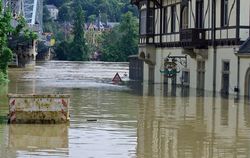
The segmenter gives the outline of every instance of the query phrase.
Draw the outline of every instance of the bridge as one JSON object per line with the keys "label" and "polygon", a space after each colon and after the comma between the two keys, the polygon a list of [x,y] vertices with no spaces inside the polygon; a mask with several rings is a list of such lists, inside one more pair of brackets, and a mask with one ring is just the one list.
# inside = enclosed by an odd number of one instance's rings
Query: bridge
{"label": "bridge", "polygon": [[42,27],[43,21],[42,23],[43,11],[43,0],[2,0],[2,1],[4,8],[10,7],[14,18],[19,16],[22,15],[26,20],[30,28],[35,29],[34,31],[41,32],[42,32]]}
{"label": "bridge", "polygon": [[[13,18],[13,25],[15,25],[16,21],[15,19],[20,16],[24,17],[30,29],[34,31],[39,35],[40,37],[43,31],[42,25],[43,27],[43,19],[42,21],[43,15],[43,0],[2,0],[3,6],[5,8],[10,7],[12,12]],[[26,64],[34,64],[36,55],[36,42],[32,41],[26,42],[23,41],[23,39],[12,39],[11,44],[14,49],[14,57],[13,61],[10,65],[22,67],[26,66]]]}

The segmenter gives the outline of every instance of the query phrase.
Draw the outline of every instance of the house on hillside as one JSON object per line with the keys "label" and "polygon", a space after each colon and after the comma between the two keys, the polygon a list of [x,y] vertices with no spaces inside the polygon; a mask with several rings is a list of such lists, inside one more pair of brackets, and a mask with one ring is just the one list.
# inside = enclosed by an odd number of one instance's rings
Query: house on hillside
{"label": "house on hillside", "polygon": [[54,20],[57,20],[59,11],[57,7],[53,5],[46,5],[47,8],[50,13],[50,17]]}
{"label": "house on hillside", "polygon": [[205,90],[227,94],[233,94],[237,93],[240,95],[250,96],[250,39],[248,39],[250,35],[250,0],[156,0],[131,0],[131,2],[138,7],[140,14],[140,27],[139,50],[138,55],[140,59],[144,61],[143,77],[144,81],[157,83],[180,84],[203,90]]}

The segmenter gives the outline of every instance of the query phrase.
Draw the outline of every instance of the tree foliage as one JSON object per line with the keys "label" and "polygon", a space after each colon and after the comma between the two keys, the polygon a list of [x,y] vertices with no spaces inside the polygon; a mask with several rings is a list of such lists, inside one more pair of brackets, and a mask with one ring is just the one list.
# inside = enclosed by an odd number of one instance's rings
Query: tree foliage
{"label": "tree foliage", "polygon": [[[121,15],[129,11],[133,13],[133,15],[137,16],[138,14],[137,9],[133,6],[130,4],[130,0],[82,0],[77,2],[77,5],[82,7],[83,10],[86,11],[85,16],[88,17],[94,14],[97,18],[100,14],[103,21],[102,22],[110,21],[115,22],[119,22],[121,19]],[[72,12],[74,12],[75,8],[74,3],[73,3],[69,0],[46,0],[44,4],[52,4],[58,7],[59,9],[59,20],[65,20],[64,17],[69,20],[72,20],[68,17],[72,17]]]}
{"label": "tree foliage", "polygon": [[84,29],[84,14],[82,9],[80,5],[77,4],[79,4],[79,0],[75,0],[74,2],[75,10],[74,16],[73,33],[74,37],[72,42],[63,41],[61,44],[59,44],[57,49],[56,50],[57,57],[60,59],[65,60],[65,59],[73,61],[79,61],[88,60],[89,56],[88,54],[88,50],[85,39],[84,34],[85,36]]}
{"label": "tree foliage", "polygon": [[13,57],[12,50],[7,46],[9,46],[8,39],[9,36],[12,35],[12,38],[19,37],[21,32],[22,32],[22,36],[27,40],[33,40],[37,38],[37,34],[36,34],[28,28],[26,23],[23,17],[20,16],[17,20],[16,18],[17,26],[14,28],[11,24],[12,19],[13,21],[13,17],[9,8],[3,11],[2,0],[0,0],[0,82],[8,80],[7,79],[7,75],[8,61],[9,63],[12,59]]}
{"label": "tree foliage", "polygon": [[122,16],[121,23],[121,24],[109,32],[104,33],[101,38],[101,44],[100,49],[102,53],[102,60],[105,61],[127,61],[129,55],[136,54],[138,50],[138,43],[137,45],[138,39],[138,23],[136,19],[132,14],[130,11]]}
{"label": "tree foliage", "polygon": [[56,56],[58,60],[68,60],[68,58],[70,50],[70,43],[69,43],[65,41],[62,42],[58,44],[58,45],[55,49]]}
{"label": "tree foliage", "polygon": [[59,8],[58,18],[59,22],[71,21],[71,17],[72,17],[70,10],[70,7],[66,4],[63,5],[63,6]]}
{"label": "tree foliage", "polygon": [[[137,53],[137,47],[138,23],[136,17],[138,14],[136,8],[130,4],[130,0],[75,0],[71,1],[65,0],[47,0],[47,4],[53,4],[59,7],[59,16],[58,21],[54,22],[47,18],[47,20],[51,22],[45,23],[45,31],[53,32],[56,37],[57,41],[57,45],[55,46],[55,50],[58,59],[63,60],[87,60],[89,57],[89,51],[96,52],[94,51],[102,52],[102,60],[107,61],[127,61],[129,55]],[[99,39],[98,43],[100,46],[90,44],[86,45],[86,42],[84,36],[84,22],[93,22],[97,20],[98,17],[101,22],[119,22],[122,24],[108,32],[104,32]],[[65,38],[58,42],[59,34],[60,33],[65,33],[63,27],[65,23],[70,23],[74,25],[72,33],[73,35],[73,39],[69,38]]]}
{"label": "tree foliage", "polygon": [[12,52],[8,47],[7,38],[8,40],[8,33],[14,31],[14,29],[11,25],[11,20],[12,18],[11,13],[9,10],[4,12],[3,11],[2,5],[2,1],[0,0],[0,80],[2,81],[6,79],[7,79],[7,69],[8,63],[12,58]]}

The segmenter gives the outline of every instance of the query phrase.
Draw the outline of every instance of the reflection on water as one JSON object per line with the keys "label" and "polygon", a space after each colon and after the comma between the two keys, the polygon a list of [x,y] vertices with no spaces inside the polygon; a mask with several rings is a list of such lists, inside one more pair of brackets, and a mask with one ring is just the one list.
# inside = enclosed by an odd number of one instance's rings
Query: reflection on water
{"label": "reflection on water", "polygon": [[12,150],[21,151],[26,153],[30,152],[29,156],[30,155],[44,154],[42,153],[45,152],[48,154],[60,156],[69,155],[68,152],[68,129],[67,125],[10,125],[8,131],[9,129],[8,147]]}
{"label": "reflection on water", "polygon": [[250,104],[248,100],[240,100],[236,103],[233,96],[229,96],[228,98],[214,97],[208,92],[200,91],[196,91],[192,89],[176,87],[171,85],[145,84],[134,82],[130,82],[124,85],[115,85],[110,82],[116,72],[128,74],[128,63],[77,62],[51,62],[39,62],[34,70],[16,69],[11,69],[9,73],[11,81],[8,86],[1,86],[0,93],[0,117],[4,118],[8,111],[7,100],[6,96],[7,92],[16,93],[66,93],[71,94],[71,105],[70,109],[71,119],[69,125],[7,125],[3,120],[0,126],[0,158],[31,157],[65,157],[124,158],[131,157],[148,158],[250,158]]}
{"label": "reflection on water", "polygon": [[[216,98],[208,96],[211,94],[204,94],[206,97],[197,97],[190,95],[187,97],[180,88],[174,89],[175,91],[166,96],[166,89],[158,90],[162,87],[155,85],[154,90],[158,89],[157,93],[154,93],[154,97],[151,97],[151,90],[147,90],[150,95],[141,98],[142,103],[139,107],[138,130],[138,141],[137,156],[143,158],[150,158],[154,157],[165,158],[217,158],[224,157],[228,158],[245,157],[250,157],[249,146],[250,148],[250,136],[249,115],[250,109],[248,104],[244,104],[244,102],[235,102],[233,98],[224,99],[219,97]],[[168,89],[172,89],[171,85]],[[200,95],[199,91],[196,95]]]}

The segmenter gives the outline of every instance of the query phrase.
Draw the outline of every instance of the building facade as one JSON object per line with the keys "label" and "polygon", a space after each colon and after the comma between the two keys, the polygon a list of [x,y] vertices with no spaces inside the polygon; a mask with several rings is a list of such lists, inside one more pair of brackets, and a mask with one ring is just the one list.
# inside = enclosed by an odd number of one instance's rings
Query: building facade
{"label": "building facade", "polygon": [[240,95],[250,96],[250,58],[246,50],[250,44],[247,39],[250,35],[250,0],[133,0],[130,2],[138,6],[140,14],[139,58],[144,61],[144,81],[148,82],[159,83],[180,84],[199,89],[230,94],[238,93]]}
{"label": "building facade", "polygon": [[54,20],[57,20],[59,11],[56,6],[52,5],[46,5],[47,8],[50,13],[50,17]]}

